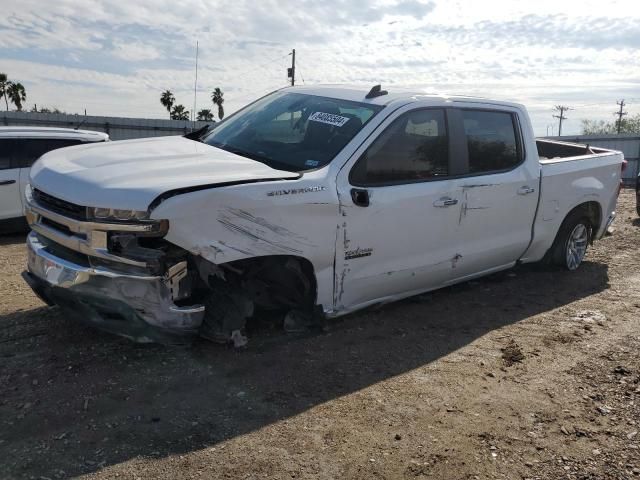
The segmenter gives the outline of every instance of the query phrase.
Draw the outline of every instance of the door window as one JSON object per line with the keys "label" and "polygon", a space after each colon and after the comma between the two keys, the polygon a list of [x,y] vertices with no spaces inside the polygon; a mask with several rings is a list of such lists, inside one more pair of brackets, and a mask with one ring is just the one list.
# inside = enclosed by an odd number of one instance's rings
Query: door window
{"label": "door window", "polygon": [[376,138],[356,164],[350,174],[350,181],[353,185],[364,186],[378,186],[427,181],[448,176],[449,170],[448,137],[446,126],[446,117],[444,109],[424,109],[406,113],[395,120]]}
{"label": "door window", "polygon": [[514,117],[511,113],[479,110],[462,110],[464,129],[467,139],[470,173],[478,173],[509,170],[521,163],[521,152],[516,131]]}
{"label": "door window", "polygon": [[0,170],[10,169],[16,167],[12,167],[12,148],[13,144],[12,140],[6,139],[0,139]]}
{"label": "door window", "polygon": [[25,168],[31,167],[33,164],[39,157],[52,150],[80,144],[82,142],[78,140],[64,139],[15,139],[16,144],[15,159],[17,161],[18,167]]}

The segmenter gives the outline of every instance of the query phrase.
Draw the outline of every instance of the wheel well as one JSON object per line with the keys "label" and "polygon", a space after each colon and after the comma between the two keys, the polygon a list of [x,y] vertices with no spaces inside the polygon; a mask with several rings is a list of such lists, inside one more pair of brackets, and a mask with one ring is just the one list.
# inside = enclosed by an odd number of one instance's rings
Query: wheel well
{"label": "wheel well", "polygon": [[239,260],[219,265],[225,272],[226,280],[240,287],[256,304],[269,308],[314,308],[317,296],[317,282],[315,273],[312,263],[307,259],[302,257],[285,255],[273,255]]}
{"label": "wheel well", "polygon": [[589,201],[591,202],[586,202],[579,205],[574,208],[566,215],[565,219],[572,215],[575,212],[579,212],[588,218],[595,234],[600,228],[602,220],[602,211],[601,207],[599,203],[595,201]]}

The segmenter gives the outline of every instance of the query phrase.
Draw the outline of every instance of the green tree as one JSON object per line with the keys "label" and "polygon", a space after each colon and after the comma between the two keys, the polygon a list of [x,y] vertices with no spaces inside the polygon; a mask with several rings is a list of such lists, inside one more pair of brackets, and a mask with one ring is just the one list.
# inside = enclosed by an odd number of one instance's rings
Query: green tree
{"label": "green tree", "polygon": [[224,116],[224,110],[223,105],[224,101],[223,94],[222,90],[217,86],[212,93],[211,99],[214,105],[216,105],[218,109],[218,116],[221,121]]}
{"label": "green tree", "polygon": [[197,114],[197,120],[200,121],[212,121],[214,120],[214,116],[211,110],[209,109],[201,109]]}
{"label": "green tree", "polygon": [[172,109],[175,103],[175,98],[173,94],[170,90],[167,90],[162,93],[160,100],[161,104],[166,108],[169,114],[170,120],[172,117]]}
{"label": "green tree", "polygon": [[7,89],[10,82],[8,82],[8,78],[6,73],[0,73],[0,98],[4,97],[7,112],[9,110],[7,94]]}
{"label": "green tree", "polygon": [[26,91],[24,87],[21,83],[17,82],[8,82],[5,95],[7,95],[16,107],[18,111],[22,111],[22,102],[26,102]]}
{"label": "green tree", "polygon": [[189,111],[185,109],[186,108],[182,105],[175,105],[171,111],[171,119],[176,120],[189,120]]}
{"label": "green tree", "polygon": [[603,120],[590,120],[584,119],[581,120],[582,128],[582,134],[585,135],[606,134],[615,133],[614,127],[610,122],[606,122]]}
{"label": "green tree", "polygon": [[[595,120],[582,120],[582,134],[587,135],[610,134],[617,134],[618,121],[610,121],[609,122],[602,120],[597,121]],[[640,114],[638,114],[629,118],[623,118],[620,124],[620,134],[640,134]]]}

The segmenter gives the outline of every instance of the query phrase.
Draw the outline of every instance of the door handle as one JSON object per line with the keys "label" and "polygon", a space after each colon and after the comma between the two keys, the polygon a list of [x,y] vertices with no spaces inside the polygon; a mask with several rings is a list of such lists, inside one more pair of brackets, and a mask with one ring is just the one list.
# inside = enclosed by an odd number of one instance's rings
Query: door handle
{"label": "door handle", "polygon": [[452,206],[457,204],[459,200],[448,197],[442,197],[434,202],[433,205],[435,207],[439,207],[439,208]]}
{"label": "door handle", "polygon": [[368,207],[370,202],[368,190],[364,189],[358,189],[354,188],[350,190],[353,203],[358,206],[363,207]]}
{"label": "door handle", "polygon": [[15,184],[16,182],[16,180],[6,180],[4,181],[0,181],[0,186],[7,185]]}
{"label": "door handle", "polygon": [[518,195],[526,195],[535,192],[535,189],[531,187],[527,186],[522,186],[517,190]]}

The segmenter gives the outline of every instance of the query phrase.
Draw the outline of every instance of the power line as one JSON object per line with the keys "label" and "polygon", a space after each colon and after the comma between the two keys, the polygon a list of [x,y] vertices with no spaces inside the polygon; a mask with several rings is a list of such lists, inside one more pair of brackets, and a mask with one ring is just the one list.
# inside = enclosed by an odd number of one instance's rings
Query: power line
{"label": "power line", "polygon": [[243,76],[247,74],[266,67],[274,63],[279,60],[281,60],[289,56],[291,54],[285,54],[285,55],[274,58],[258,66],[252,68],[248,70],[238,72],[234,70],[234,75],[237,76]]}
{"label": "power line", "polygon": [[[289,56],[291,53],[275,57],[259,65],[243,70],[239,71],[235,70],[233,72],[234,77],[243,77],[250,73],[254,72],[257,70],[265,68],[270,65]],[[164,89],[156,86],[153,86],[154,89],[160,91],[164,91]]]}
{"label": "power line", "polygon": [[304,86],[305,82],[305,81],[301,71],[301,63],[298,58],[297,63],[297,70],[300,76]]}
{"label": "power line", "polygon": [[278,90],[290,86],[288,81],[286,85],[282,85],[281,83],[273,85],[269,87],[266,87],[260,90],[260,93],[251,93],[236,97],[233,98],[234,102],[238,102],[246,99],[250,99],[254,100],[262,96],[275,90]]}
{"label": "power line", "polygon": [[624,99],[623,99],[618,102],[615,103],[620,106],[620,107],[619,111],[613,113],[618,116],[618,120],[616,121],[617,127],[617,133],[620,134],[620,132],[622,124],[622,118],[627,115],[627,112],[623,110],[625,103]]}
{"label": "power line", "polygon": [[[592,103],[588,104],[576,105],[571,108],[572,110],[596,106],[601,106],[610,105],[612,101],[607,101],[609,102],[604,102]],[[625,105],[629,105],[628,104],[636,101],[640,101],[640,99],[634,98],[630,98],[632,99],[625,99]],[[614,112],[614,114],[618,115],[618,112]]]}
{"label": "power line", "polygon": [[554,108],[555,110],[560,112],[560,114],[558,115],[552,115],[553,118],[558,118],[559,120],[559,125],[558,136],[561,136],[562,126],[562,122],[568,118],[564,116],[564,112],[570,110],[570,107],[565,106],[561,105],[556,105]]}
{"label": "power line", "polygon": [[611,102],[597,102],[599,103],[595,103],[579,105],[572,107],[572,109],[577,109],[595,106],[599,106],[610,105]]}

